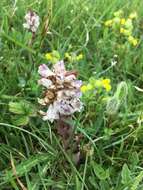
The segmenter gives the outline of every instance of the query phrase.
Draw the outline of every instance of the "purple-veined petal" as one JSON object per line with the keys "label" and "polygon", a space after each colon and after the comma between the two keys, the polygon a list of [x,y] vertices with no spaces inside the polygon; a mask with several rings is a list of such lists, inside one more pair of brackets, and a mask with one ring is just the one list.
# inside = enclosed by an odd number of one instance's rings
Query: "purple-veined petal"
{"label": "purple-veined petal", "polygon": [[55,74],[60,75],[61,75],[61,76],[65,74],[66,70],[65,71],[65,66],[63,61],[61,61],[57,62],[53,67],[53,71],[54,69]]}
{"label": "purple-veined petal", "polygon": [[48,65],[43,64],[39,66],[38,72],[41,76],[46,78],[50,76],[53,76],[55,74],[46,66]]}

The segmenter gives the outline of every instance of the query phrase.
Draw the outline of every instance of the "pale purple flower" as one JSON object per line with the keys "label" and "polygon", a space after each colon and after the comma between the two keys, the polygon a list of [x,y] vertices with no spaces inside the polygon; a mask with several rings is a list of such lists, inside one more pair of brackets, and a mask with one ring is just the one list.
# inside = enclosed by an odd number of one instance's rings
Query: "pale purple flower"
{"label": "pale purple flower", "polygon": [[63,60],[62,60],[58,62],[53,66],[53,69],[55,73],[56,74],[60,76],[65,74],[66,71],[65,66]]}
{"label": "pale purple flower", "polygon": [[42,78],[38,81],[39,84],[43,86],[45,90],[43,99],[39,99],[39,103],[44,106],[47,106],[48,110],[47,111],[44,115],[43,120],[48,120],[52,122],[59,119],[63,116],[71,116],[76,112],[80,112],[83,106],[83,105],[79,98],[81,97],[81,93],[80,88],[82,84],[82,81],[76,79],[76,72],[72,71],[66,71],[65,66],[63,61],[59,61],[53,66],[53,70],[51,70],[45,65],[44,64],[39,66],[39,70],[38,71]]}
{"label": "pale purple flower", "polygon": [[39,26],[40,22],[39,20],[40,20],[38,15],[34,12],[32,11],[27,11],[29,12],[25,15],[24,19],[25,17],[26,23],[23,24],[23,27],[29,30],[34,33],[36,32]]}
{"label": "pale purple flower", "polygon": [[69,115],[67,116],[71,115],[75,112],[80,112],[82,108],[82,104],[80,100],[75,98],[74,98],[70,100],[64,100],[64,99],[59,101],[59,106],[58,108],[60,115]]}
{"label": "pale purple flower", "polygon": [[55,74],[44,64],[43,64],[39,66],[38,72],[41,76],[46,78]]}

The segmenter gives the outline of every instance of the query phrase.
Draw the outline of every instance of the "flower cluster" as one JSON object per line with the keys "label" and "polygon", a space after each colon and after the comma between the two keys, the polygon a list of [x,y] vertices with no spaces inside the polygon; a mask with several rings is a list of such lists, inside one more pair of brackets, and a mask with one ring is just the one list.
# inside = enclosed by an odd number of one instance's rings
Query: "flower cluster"
{"label": "flower cluster", "polygon": [[133,36],[133,31],[134,27],[133,24],[133,20],[137,18],[137,13],[135,12],[131,13],[126,19],[124,16],[124,12],[121,10],[120,10],[116,12],[115,11],[113,19],[111,19],[104,22],[105,26],[110,27],[112,27],[114,29],[118,29],[118,30],[120,33],[121,34],[126,38],[131,45],[136,46],[138,45],[138,39],[134,37]]}
{"label": "flower cluster", "polygon": [[89,82],[87,85],[83,85],[81,88],[81,90],[84,94],[85,93],[92,90],[93,90],[101,88],[100,89],[102,88],[106,90],[108,93],[111,89],[110,79],[97,79],[91,78],[90,77]]}
{"label": "flower cluster", "polygon": [[[61,58],[60,53],[58,51],[54,50],[53,51],[45,54],[45,58],[49,61],[54,64],[60,60]],[[64,59],[70,62],[74,62],[79,61],[83,59],[83,54],[81,53],[77,55],[74,53],[70,53],[66,52],[64,56]]]}
{"label": "flower cluster", "polygon": [[29,11],[25,16],[26,23],[23,24],[23,27],[29,30],[33,33],[35,33],[36,32],[38,28],[40,23],[39,18],[39,17],[35,12],[31,11]]}
{"label": "flower cluster", "polygon": [[67,61],[74,62],[79,61],[83,59],[83,54],[81,53],[77,55],[74,53],[70,53],[66,52],[65,54],[65,58],[69,60]]}
{"label": "flower cluster", "polygon": [[45,90],[44,91],[43,96],[45,96],[41,99],[39,99],[39,103],[44,106],[48,108],[47,112],[40,111],[43,116],[43,120],[48,120],[52,122],[59,119],[63,116],[70,116],[74,113],[76,112],[80,112],[82,108],[82,103],[80,100],[81,95],[80,88],[82,84],[82,81],[76,79],[77,73],[74,71],[66,71],[65,66],[63,61],[60,61],[53,65],[53,69],[51,70],[44,64],[39,66],[39,70],[38,71],[41,76],[41,78],[38,82],[39,84],[43,86]]}

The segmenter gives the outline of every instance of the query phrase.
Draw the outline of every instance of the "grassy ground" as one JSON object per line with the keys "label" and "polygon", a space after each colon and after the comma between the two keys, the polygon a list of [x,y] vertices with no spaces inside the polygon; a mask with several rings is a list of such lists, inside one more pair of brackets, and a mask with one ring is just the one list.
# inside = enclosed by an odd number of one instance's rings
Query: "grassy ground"
{"label": "grassy ground", "polygon": [[[40,190],[48,189],[57,190],[81,190],[85,189],[94,190],[143,190],[143,165],[142,161],[143,153],[142,147],[143,143],[142,113],[143,107],[143,98],[141,90],[136,90],[134,86],[142,88],[143,78],[143,47],[142,43],[143,29],[143,2],[140,0],[33,0],[0,0],[0,63],[0,190],[7,190],[17,189]],[[19,122],[25,121],[23,114],[19,115],[13,114],[9,108],[9,102],[28,102],[38,109],[37,99],[40,95],[41,91],[37,84],[38,76],[38,66],[43,63],[48,63],[43,54],[53,50],[58,50],[63,58],[65,52],[83,53],[84,59],[76,63],[71,63],[68,67],[78,70],[80,79],[87,81],[91,76],[107,78],[111,80],[112,89],[108,95],[112,97],[116,90],[118,82],[125,81],[128,87],[128,95],[125,102],[123,102],[117,114],[113,116],[109,116],[106,112],[106,107],[99,97],[91,100],[83,98],[85,109],[81,114],[77,114],[74,119],[77,134],[79,133],[83,135],[83,139],[80,146],[86,151],[83,161],[77,166],[72,162],[71,155],[64,150],[59,140],[59,138],[54,132],[54,126],[49,123],[43,121],[39,115],[32,114],[30,118],[25,126],[19,126]],[[138,17],[134,25],[134,34],[139,40],[139,44],[135,47],[130,44],[127,40],[114,30],[105,27],[104,22],[113,17],[113,13],[119,9],[123,10],[126,18],[132,12],[137,11]],[[27,44],[31,37],[30,33],[23,28],[24,16],[29,8],[37,12],[41,19],[41,24],[31,48]],[[115,55],[117,55],[117,64],[110,68],[111,60],[115,59]],[[48,23],[48,33],[44,33],[44,26]]]}

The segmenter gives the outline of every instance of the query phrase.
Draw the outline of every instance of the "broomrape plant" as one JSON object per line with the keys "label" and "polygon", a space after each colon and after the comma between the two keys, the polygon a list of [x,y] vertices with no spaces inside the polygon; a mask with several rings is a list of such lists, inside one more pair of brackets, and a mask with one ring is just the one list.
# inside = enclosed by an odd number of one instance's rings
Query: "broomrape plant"
{"label": "broomrape plant", "polygon": [[80,102],[81,93],[80,88],[82,84],[82,81],[76,79],[77,75],[78,74],[74,71],[66,71],[65,66],[63,61],[58,61],[53,67],[51,71],[45,64],[39,66],[39,70],[38,71],[41,77],[41,78],[38,82],[38,84],[43,86],[44,88],[43,98],[38,100],[40,104],[47,107],[47,112],[40,111],[40,112],[43,116],[43,120],[48,120],[52,122],[59,119],[63,116],[71,116],[76,112],[80,112],[82,109],[83,105],[81,101]]}
{"label": "broomrape plant", "polygon": [[25,21],[26,21],[23,25],[23,27],[27,29],[33,33],[35,33],[36,32],[38,28],[40,23],[40,19],[38,15],[33,11],[29,10],[31,11],[27,11],[29,12],[25,15]]}

